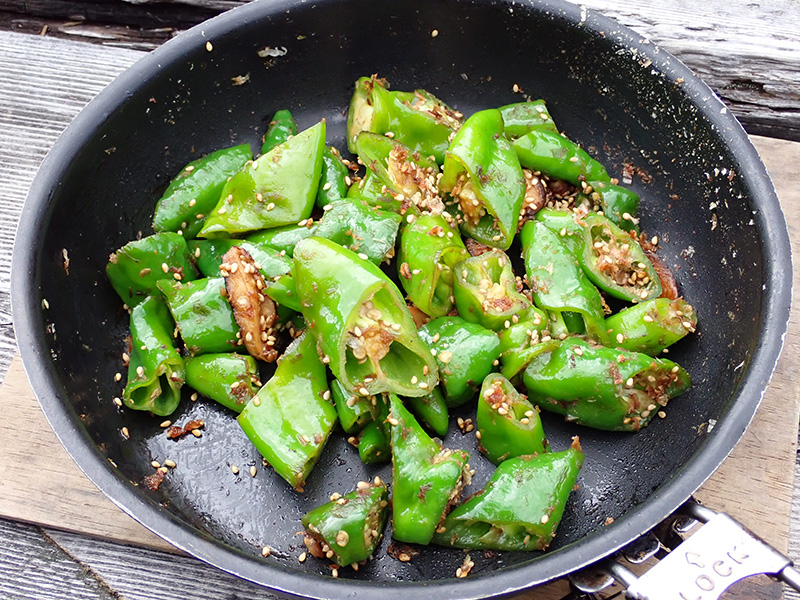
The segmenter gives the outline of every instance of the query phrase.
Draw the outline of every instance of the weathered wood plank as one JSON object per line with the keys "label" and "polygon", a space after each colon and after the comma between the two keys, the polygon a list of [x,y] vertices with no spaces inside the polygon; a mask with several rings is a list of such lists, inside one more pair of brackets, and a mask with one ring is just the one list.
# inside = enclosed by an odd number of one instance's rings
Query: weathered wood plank
{"label": "weathered wood plank", "polygon": [[[586,0],[579,3],[616,19],[682,59],[723,98],[750,133],[800,141],[800,31],[794,26],[800,16],[800,4],[781,0],[713,0],[701,3],[690,0]],[[222,11],[244,4],[244,0],[96,0],[88,2],[73,0],[7,0],[0,11],[0,28],[39,33],[47,26],[48,34],[104,44],[153,49],[180,31]]]}
{"label": "weathered wood plank", "polygon": [[43,537],[37,527],[0,521],[0,597],[4,600],[63,600],[67,598],[74,600],[112,600],[114,597],[101,581],[74,561],[71,557],[54,543]]}

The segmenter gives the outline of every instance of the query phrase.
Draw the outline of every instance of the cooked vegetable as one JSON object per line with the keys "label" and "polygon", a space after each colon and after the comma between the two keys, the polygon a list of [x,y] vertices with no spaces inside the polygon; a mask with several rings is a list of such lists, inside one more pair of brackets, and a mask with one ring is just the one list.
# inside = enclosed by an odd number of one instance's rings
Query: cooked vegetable
{"label": "cooked vegetable", "polygon": [[236,412],[240,412],[260,388],[258,365],[252,356],[233,353],[217,353],[191,357],[186,360],[186,383],[202,395],[214,400]]}

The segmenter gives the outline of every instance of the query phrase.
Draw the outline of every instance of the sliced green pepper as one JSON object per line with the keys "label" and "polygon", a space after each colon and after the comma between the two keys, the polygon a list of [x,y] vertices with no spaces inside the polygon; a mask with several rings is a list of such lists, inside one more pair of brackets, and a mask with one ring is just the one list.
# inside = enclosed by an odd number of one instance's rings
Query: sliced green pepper
{"label": "sliced green pepper", "polygon": [[516,456],[541,454],[547,451],[549,447],[537,409],[522,396],[505,377],[497,373],[488,375],[484,381],[479,395],[476,420],[480,451],[494,463],[499,464],[505,460]]}
{"label": "sliced green pepper", "polygon": [[517,291],[515,278],[509,258],[501,250],[493,249],[480,255],[468,258],[455,266],[454,296],[459,315],[466,320],[496,331],[502,330],[510,325],[514,316],[523,317],[532,306],[530,300]]}
{"label": "sliced green pepper", "polygon": [[537,354],[543,351],[543,345],[558,337],[557,333],[550,331],[551,323],[546,313],[534,307],[529,310],[526,319],[522,320],[499,332],[501,372],[508,380],[513,380]]}
{"label": "sliced green pepper", "polygon": [[419,330],[419,336],[430,348],[436,359],[447,404],[452,407],[460,405],[470,400],[476,393],[482,381],[492,370],[495,362],[500,356],[500,341],[495,333],[477,324],[469,322],[458,316],[448,316],[432,320]]}
{"label": "sliced green pepper", "polygon": [[185,283],[163,281],[158,283],[158,287],[164,295],[181,336],[187,348],[192,355],[208,353],[230,352],[240,346],[239,329],[226,295],[224,278],[218,277],[201,279]]}
{"label": "sliced green pepper", "polygon": [[168,416],[176,410],[180,401],[180,390],[186,378],[184,362],[179,353],[174,347],[172,334],[174,324],[164,301],[160,296],[149,296],[132,309],[130,318],[131,348],[128,370],[128,382],[124,389],[122,399],[125,405],[132,409],[149,411],[158,416]]}
{"label": "sliced green pepper", "polygon": [[321,170],[320,179],[316,200],[316,207],[323,208],[333,201],[347,197],[348,187],[346,182],[349,172],[348,168],[342,161],[338,152],[332,147],[326,147],[322,157],[323,161]]}
{"label": "sliced green pepper", "polygon": [[383,135],[389,133],[397,140],[424,157],[433,156],[437,163],[441,164],[444,160],[451,134],[461,125],[461,115],[453,110],[436,97],[424,90],[417,90],[413,92],[389,91],[385,80],[374,77],[361,77],[356,83],[348,114],[347,129],[348,150],[356,155],[355,140],[360,132],[367,131]]}
{"label": "sliced green pepper", "polygon": [[557,134],[558,130],[546,106],[545,100],[539,100],[510,104],[499,108],[504,121],[504,134],[510,141],[522,136],[533,130],[546,130]]}
{"label": "sliced green pepper", "polygon": [[638,221],[636,217],[639,203],[639,196],[631,190],[607,181],[588,181],[585,191],[594,201],[599,203],[604,215],[622,229],[626,231],[638,231]]}
{"label": "sliced green pepper", "polygon": [[547,208],[543,208],[536,215],[536,220],[544,224],[552,231],[558,234],[562,243],[566,245],[572,255],[577,259],[580,257],[583,251],[585,242],[583,217],[577,213],[571,210],[559,210]]}
{"label": "sliced green pepper", "polygon": [[153,221],[153,229],[157,232],[166,231],[181,232],[187,239],[195,237],[203,227],[207,216],[218,203],[222,190],[227,180],[243,168],[248,161],[252,160],[252,152],[248,143],[216,151],[189,163],[170,183],[156,206]]}
{"label": "sliced green pepper", "polygon": [[189,240],[187,244],[196,262],[198,270],[206,277],[215,277],[219,275],[219,268],[223,261],[223,257],[230,248],[238,246],[246,250],[258,264],[262,274],[269,282],[278,276],[283,275],[291,271],[293,264],[290,256],[282,255],[279,250],[264,243],[225,238],[220,238],[209,240]]}
{"label": "sliced green pepper", "polygon": [[366,560],[377,550],[389,514],[389,502],[387,486],[377,477],[373,482],[359,482],[354,490],[342,496],[337,494],[336,499],[311,511],[302,517],[302,523],[305,529],[305,543],[312,555],[333,560],[340,566],[352,565]]}
{"label": "sliced green pepper", "polygon": [[421,424],[443,438],[447,434],[449,423],[448,407],[441,390],[437,386],[431,393],[423,397],[409,398],[403,398],[404,405],[417,417]]}
{"label": "sliced green pepper", "polygon": [[414,322],[398,289],[378,267],[335,243],[319,237],[312,237],[298,243],[294,255],[296,287],[303,314],[317,342],[319,352],[330,365],[331,370],[348,391],[364,395],[373,395],[382,392],[394,392],[407,396],[423,396],[435,387],[438,375],[435,361],[418,336]]}
{"label": "sliced green pepper", "polygon": [[250,234],[245,239],[251,242],[261,244],[265,244],[284,252],[287,257],[292,257],[296,244],[302,240],[315,234],[316,224],[312,219],[308,219],[303,225],[293,224],[268,229]]}
{"label": "sliced green pepper", "polygon": [[393,538],[399,541],[425,544],[429,543],[437,526],[445,516],[450,505],[458,501],[463,487],[469,483],[471,476],[467,462],[469,455],[466,451],[445,449],[429,437],[396,396],[390,395],[390,414],[393,472]]}
{"label": "sliced green pepper", "polygon": [[655,298],[622,310],[606,319],[606,324],[611,339],[620,348],[654,356],[689,333],[695,331],[697,324],[697,316],[692,306],[680,298],[673,300],[666,298]]}
{"label": "sliced green pepper", "polygon": [[530,362],[523,377],[531,402],[546,410],[564,415],[568,421],[602,430],[619,431],[637,431],[648,424],[660,409],[672,398],[690,388],[691,380],[686,371],[672,361],[654,358],[643,354],[593,345],[580,338],[567,338],[550,353],[542,353]]}
{"label": "sliced green pepper", "polygon": [[375,420],[377,412],[374,396],[361,396],[348,392],[338,379],[334,379],[330,383],[331,396],[337,411],[342,428],[345,433],[356,433],[363,429],[367,424]]}
{"label": "sliced green pepper", "polygon": [[233,353],[216,353],[187,358],[186,363],[186,383],[201,394],[237,412],[241,412],[243,408],[258,391],[259,371],[256,361],[252,356]]}
{"label": "sliced green pepper", "polygon": [[377,265],[394,255],[394,243],[402,217],[398,214],[373,208],[365,203],[346,199],[332,202],[317,225],[314,235],[328,239],[363,256]]}
{"label": "sliced green pepper", "polygon": [[581,181],[609,181],[610,178],[603,165],[588,155],[585,151],[572,141],[560,134],[545,130],[533,130],[514,141],[512,145],[522,166],[529,169],[542,172],[554,178],[567,181],[575,185],[579,185]]}
{"label": "sliced green pepper", "polygon": [[162,232],[129,243],[110,255],[109,261],[106,267],[106,273],[111,284],[122,300],[130,307],[136,306],[149,295],[155,292],[157,283],[162,280],[190,281],[196,278],[197,272],[192,263],[184,237],[176,233]]}
{"label": "sliced green pepper", "polygon": [[367,424],[360,434],[358,441],[359,457],[364,464],[381,464],[389,461],[391,457],[391,441],[390,427],[387,421],[389,414],[388,403],[384,396],[379,396],[376,403],[377,413],[374,421]]}
{"label": "sliced green pepper", "polygon": [[233,235],[303,221],[310,216],[315,203],[322,163],[322,156],[325,146],[325,121],[316,125],[287,140],[260,157],[231,178],[224,187],[217,205],[208,217],[205,225],[199,233],[199,237],[229,237]]}
{"label": "sliced green pepper", "polygon": [[347,192],[347,198],[356,201],[362,201],[369,205],[380,209],[403,214],[404,210],[404,200],[395,200],[391,193],[376,174],[368,168],[364,176],[361,180],[352,183]]}
{"label": "sliced green pepper", "polygon": [[602,301],[599,292],[587,277],[568,247],[562,240],[561,236],[539,221],[534,220],[526,222],[521,231],[521,237],[528,280],[537,307],[556,313],[570,312],[579,314],[582,319],[587,333],[593,338],[605,343],[607,339]]}
{"label": "sliced green pepper", "polygon": [[330,401],[324,400],[328,393],[326,370],[316,353],[314,337],[306,333],[297,338],[284,353],[272,377],[246,406],[238,417],[238,421],[247,436],[278,474],[297,490],[301,492],[305,481],[317,461],[337,419],[336,410]]}
{"label": "sliced green pepper", "polygon": [[662,291],[660,279],[652,264],[637,241],[604,216],[593,214],[585,217],[584,238],[584,248],[580,257],[582,268],[591,281],[601,289],[614,297],[633,302],[639,302],[659,297]]}
{"label": "sliced green pepper", "polygon": [[526,190],[525,178],[514,150],[503,136],[503,121],[500,111],[492,109],[477,112],[467,120],[455,136],[447,153],[439,186],[442,191],[451,194],[458,204],[463,220],[461,226],[466,235],[484,244],[505,250],[509,248],[517,231],[517,226]]}
{"label": "sliced green pepper", "polygon": [[420,310],[434,318],[446,315],[453,309],[455,301],[453,294],[454,276],[453,268],[455,264],[470,257],[456,229],[441,215],[426,214],[417,216],[408,215],[412,220],[402,229],[397,263],[399,271],[399,280],[409,298]]}
{"label": "sliced green pepper", "polygon": [[271,120],[262,141],[261,154],[265,154],[280,144],[284,143],[292,136],[297,135],[298,129],[292,114],[289,110],[284,109],[276,111]]}
{"label": "sliced green pepper", "polygon": [[462,548],[524,551],[545,550],[554,537],[585,456],[576,439],[571,448],[565,451],[509,459],[500,464],[484,488],[449,514],[433,538],[433,543]]}

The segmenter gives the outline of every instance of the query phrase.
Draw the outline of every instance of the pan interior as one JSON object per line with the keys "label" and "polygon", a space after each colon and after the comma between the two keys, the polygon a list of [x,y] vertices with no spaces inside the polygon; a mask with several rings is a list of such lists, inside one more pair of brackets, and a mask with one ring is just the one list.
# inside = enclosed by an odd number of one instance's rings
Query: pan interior
{"label": "pan interior", "polygon": [[[265,467],[228,410],[205,401],[191,402],[188,390],[172,421],[205,420],[203,437],[167,440],[157,418],[117,408],[111,399],[120,396],[123,382],[115,382],[127,333],[127,317],[103,273],[109,254],[130,240],[151,233],[152,208],[171,177],[187,162],[215,149],[249,141],[255,150],[274,110],[291,109],[301,129],[326,118],[329,142],[344,149],[346,109],[357,76],[379,73],[396,89],[425,88],[464,113],[523,100],[545,98],[558,127],[598,158],[618,178],[633,165],[633,189],[641,195],[641,228],[660,239],[661,255],[675,273],[681,292],[699,314],[699,333],[670,350],[669,357],[686,367],[695,382],[691,390],[669,404],[667,415],[635,435],[596,432],[544,415],[545,427],[555,450],[567,448],[572,435],[579,435],[587,460],[549,555],[472,553],[477,575],[533,561],[557,563],[578,541],[618,520],[664,486],[704,447],[712,420],[724,422],[756,350],[764,316],[767,263],[756,199],[742,173],[747,170],[725,140],[731,137],[698,108],[705,101],[716,102],[704,87],[685,88],[683,67],[644,44],[637,50],[613,24],[588,14],[559,3],[530,5],[416,0],[300,3],[287,11],[282,3],[258,4],[207,26],[209,52],[199,31],[145,59],[152,71],[136,81],[127,76],[104,95],[119,107],[105,118],[96,110],[94,123],[82,120],[84,143],[61,141],[74,154],[54,187],[35,251],[35,280],[51,308],[37,323],[40,348],[53,356],[52,367],[81,436],[117,465],[119,476],[134,483],[140,510],[160,510],[183,522],[189,535],[210,536],[233,553],[256,557],[265,543],[274,548],[271,564],[288,570],[329,574],[327,561],[296,562],[302,547],[299,519],[304,512],[376,475],[391,481],[390,467],[365,467],[341,435],[335,435],[300,496]],[[388,534],[374,560],[356,573],[340,571],[340,576],[372,582],[427,581],[452,577],[465,555],[460,551],[427,546],[410,564],[387,556]],[[452,426],[444,445],[469,449],[477,475],[468,493],[480,489],[493,467],[477,453],[475,439]],[[157,493],[140,486],[153,460],[178,462]],[[123,425],[132,433],[129,441],[119,435]],[[475,416],[466,408],[452,416]]]}

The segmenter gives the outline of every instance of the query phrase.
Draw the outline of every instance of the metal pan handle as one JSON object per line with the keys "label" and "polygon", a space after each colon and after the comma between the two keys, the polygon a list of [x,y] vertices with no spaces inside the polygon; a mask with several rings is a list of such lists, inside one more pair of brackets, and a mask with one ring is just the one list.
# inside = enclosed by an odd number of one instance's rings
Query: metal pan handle
{"label": "metal pan handle", "polygon": [[[733,584],[752,575],[761,574],[772,575],[796,590],[800,590],[800,572],[793,567],[793,562],[726,514],[716,512],[701,505],[691,499],[677,511],[678,518],[672,517],[667,528],[662,528],[658,535],[648,534],[627,547],[621,554],[628,562],[639,563],[653,556],[659,555],[659,562],[639,577],[615,557],[570,576],[573,587],[586,594],[592,594],[606,588],[616,581],[627,588],[625,597],[635,600],[716,600]],[[680,531],[689,530],[696,520],[704,524],[695,534],[678,544],[664,543],[663,537],[677,538],[676,524]]]}

